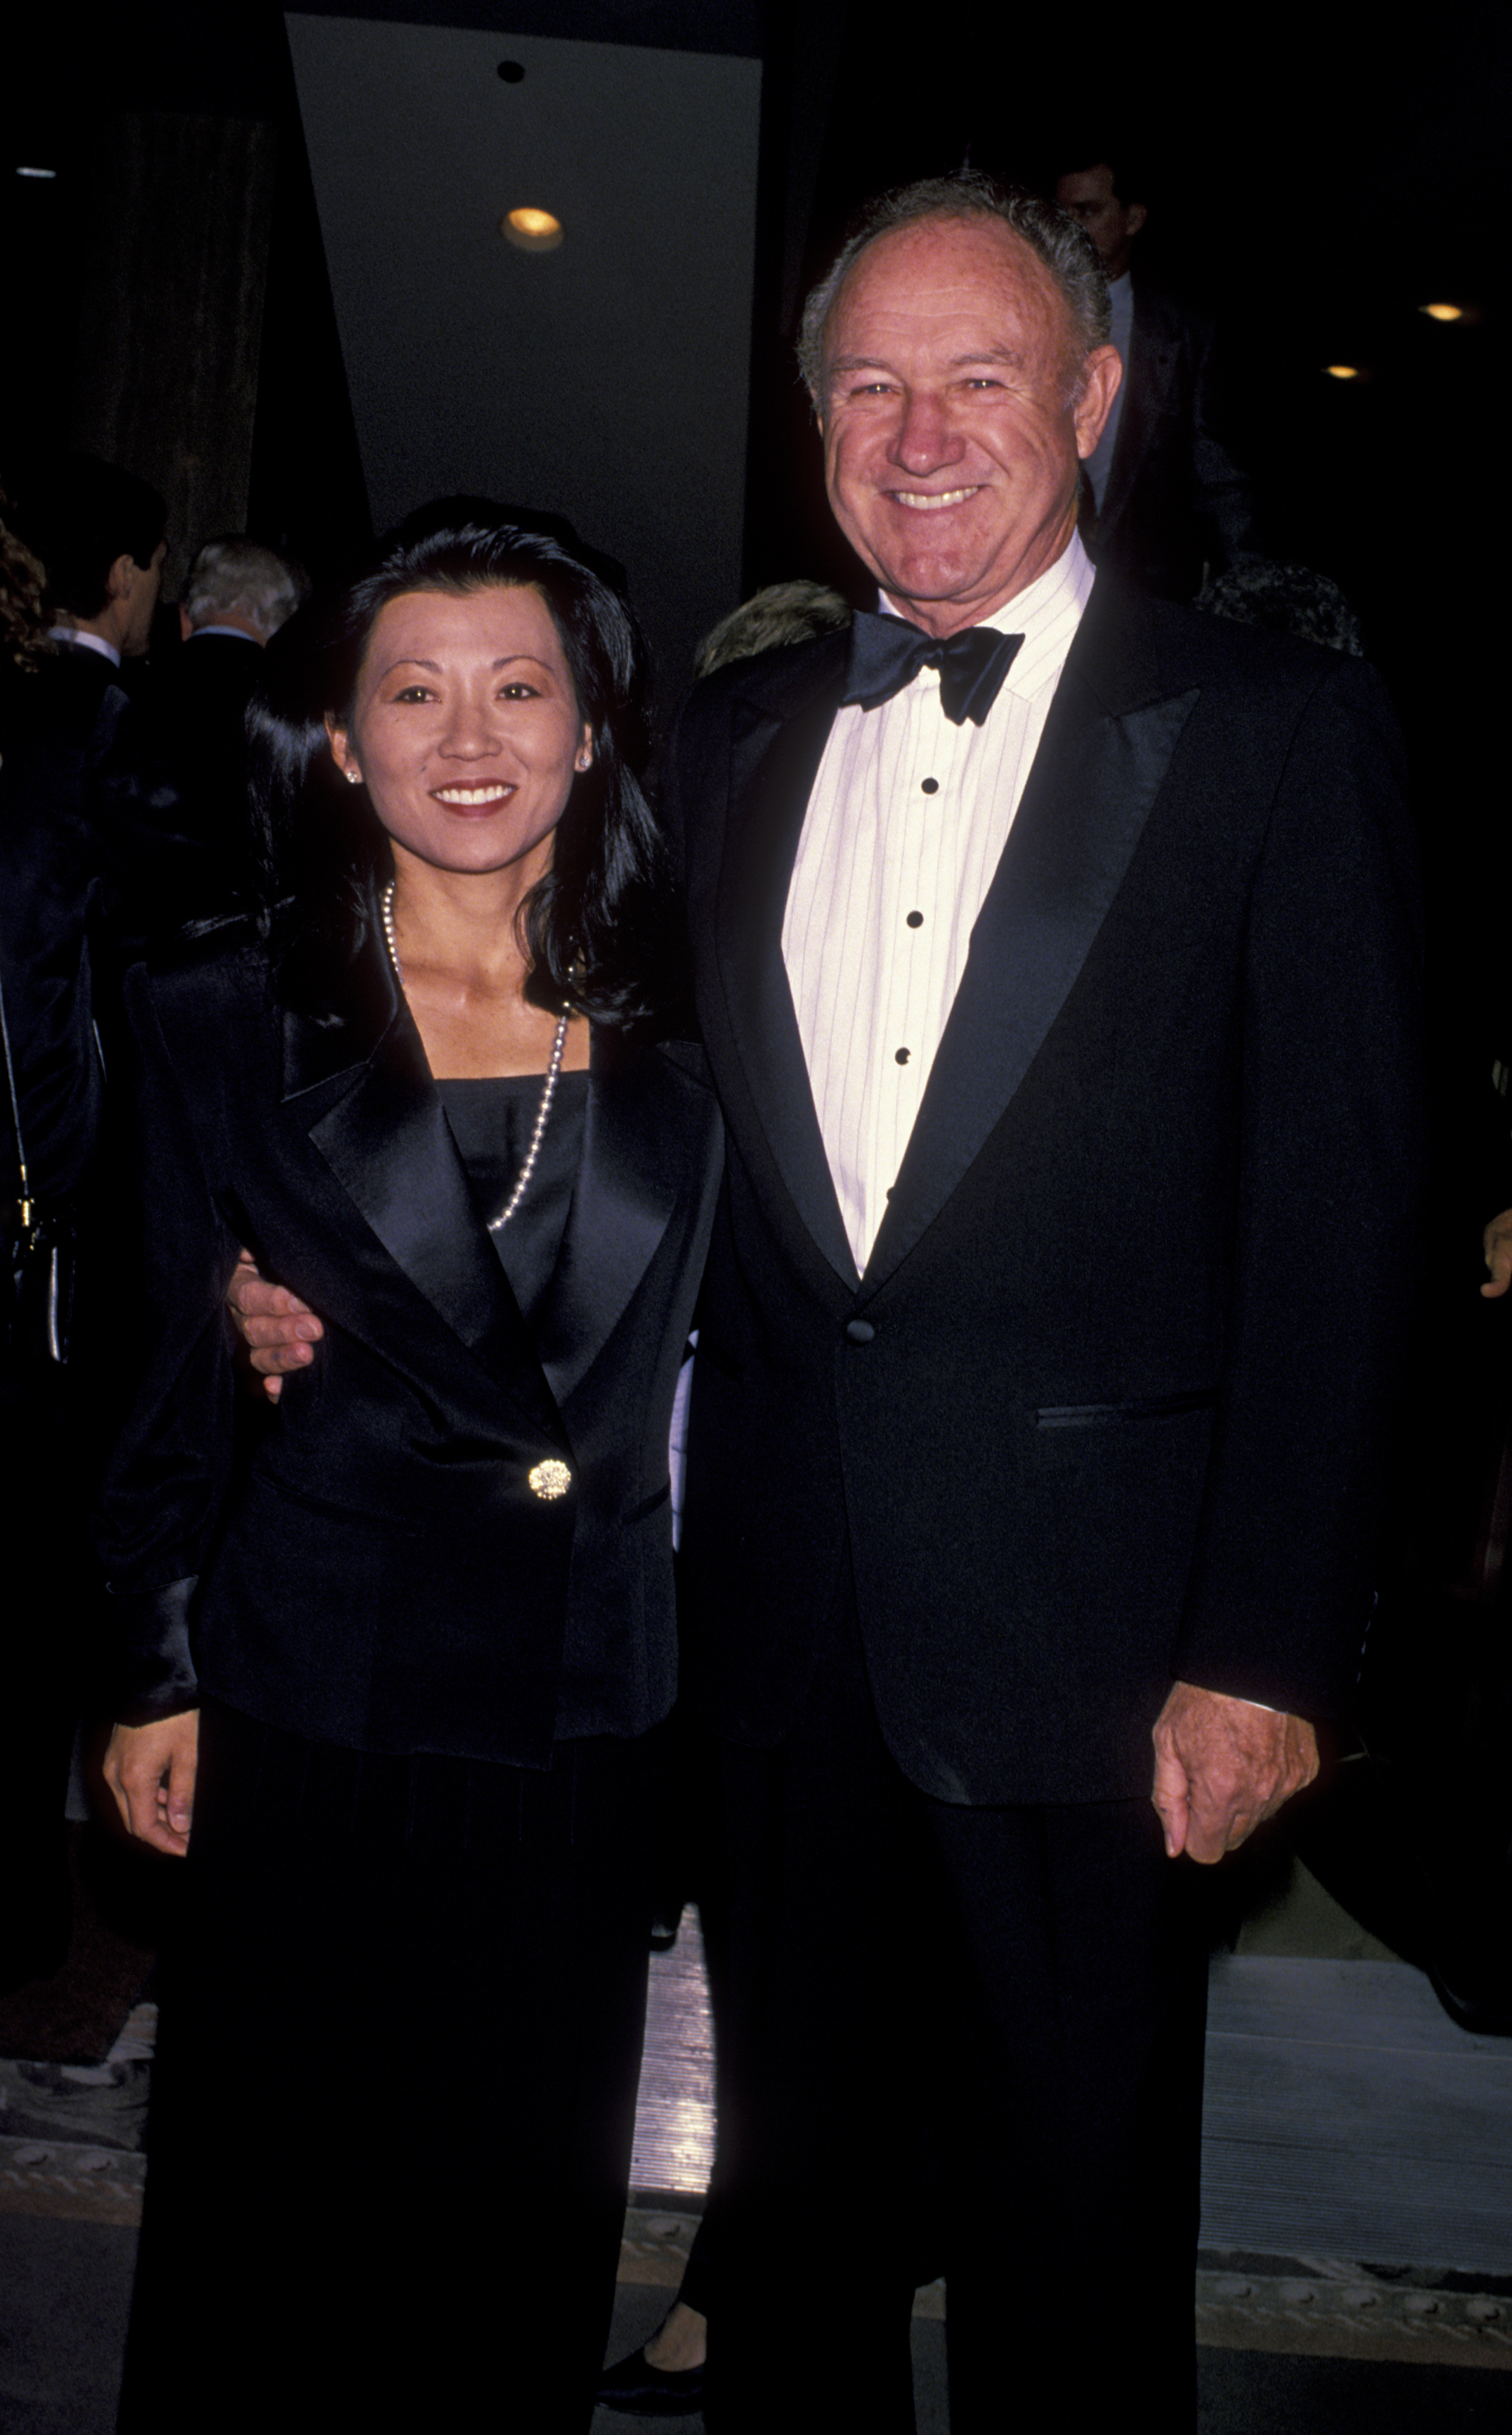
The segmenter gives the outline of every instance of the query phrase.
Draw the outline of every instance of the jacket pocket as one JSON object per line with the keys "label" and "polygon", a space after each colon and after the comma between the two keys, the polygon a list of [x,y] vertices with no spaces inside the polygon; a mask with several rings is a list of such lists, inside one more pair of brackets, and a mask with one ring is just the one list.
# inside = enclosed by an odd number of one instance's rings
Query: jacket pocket
{"label": "jacket pocket", "polygon": [[1211,1389],[1117,1403],[1058,1406],[1036,1407],[1035,1425],[1042,1429],[1090,1428],[1177,1415],[1215,1407],[1218,1390]]}
{"label": "jacket pocket", "polygon": [[634,1526],[668,1503],[671,1493],[670,1479],[656,1492],[623,1516],[625,1527]]}

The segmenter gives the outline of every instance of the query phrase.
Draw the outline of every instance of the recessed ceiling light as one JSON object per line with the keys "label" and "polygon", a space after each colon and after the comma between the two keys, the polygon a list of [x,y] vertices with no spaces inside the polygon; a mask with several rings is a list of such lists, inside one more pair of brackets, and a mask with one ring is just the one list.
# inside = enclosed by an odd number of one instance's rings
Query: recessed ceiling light
{"label": "recessed ceiling light", "polygon": [[58,174],[53,168],[35,165],[18,165],[14,173],[20,178],[35,180],[55,180]]}
{"label": "recessed ceiling light", "polygon": [[524,250],[542,251],[556,249],[562,241],[564,233],[561,222],[551,213],[539,207],[522,206],[510,211],[500,222],[500,232],[514,245]]}
{"label": "recessed ceiling light", "polygon": [[1432,302],[1418,308],[1423,314],[1438,322],[1454,322],[1464,318],[1464,307],[1451,302]]}
{"label": "recessed ceiling light", "polygon": [[1360,368],[1354,366],[1342,364],[1332,364],[1324,368],[1330,377],[1343,381],[1350,381],[1360,377]]}

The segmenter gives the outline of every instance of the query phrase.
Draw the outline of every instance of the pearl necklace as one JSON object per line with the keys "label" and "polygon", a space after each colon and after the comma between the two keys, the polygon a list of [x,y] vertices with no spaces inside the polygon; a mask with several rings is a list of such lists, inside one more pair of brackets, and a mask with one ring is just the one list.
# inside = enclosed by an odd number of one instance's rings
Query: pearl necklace
{"label": "pearl necklace", "polygon": [[[513,1217],[519,1208],[537,1164],[560,1070],[571,1010],[570,1005],[564,1005],[558,1022],[533,1131],[522,1168],[502,1212],[489,1222],[489,1232],[499,1232]],[[387,951],[397,983],[404,990],[403,971],[398,954],[393,915],[395,882],[388,882],[380,898],[381,920]]]}

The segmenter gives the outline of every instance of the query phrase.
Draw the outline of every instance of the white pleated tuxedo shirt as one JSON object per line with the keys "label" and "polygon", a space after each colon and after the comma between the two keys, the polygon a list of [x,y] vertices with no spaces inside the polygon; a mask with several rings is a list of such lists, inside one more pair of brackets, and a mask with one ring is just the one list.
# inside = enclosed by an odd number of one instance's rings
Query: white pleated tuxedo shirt
{"label": "white pleated tuxedo shirt", "polygon": [[1069,650],[1092,586],[1094,570],[1075,534],[1055,564],[985,625],[1025,637],[984,725],[953,725],[942,713],[938,671],[926,667],[895,698],[873,711],[842,707],[829,736],[809,800],[786,903],[782,945],[819,1127],[857,1271],[864,1272],[911,1133],[968,958],[973,925],[997,869]]}

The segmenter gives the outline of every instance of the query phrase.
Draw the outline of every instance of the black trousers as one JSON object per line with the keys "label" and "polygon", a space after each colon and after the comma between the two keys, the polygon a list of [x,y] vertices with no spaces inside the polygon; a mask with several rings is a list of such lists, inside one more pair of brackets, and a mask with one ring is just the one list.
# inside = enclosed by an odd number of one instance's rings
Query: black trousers
{"label": "black trousers", "polygon": [[1189,1864],[1168,1862],[1147,1801],[1043,1808],[952,1806],[918,1792],[882,1744],[849,1593],[835,1615],[802,1716],[774,1750],[716,1749],[716,1892],[706,1908],[718,2037],[717,2247],[711,2261],[709,2426],[720,2435],[853,2426],[879,2435],[914,2428],[907,2328],[921,2261],[946,2273],[952,2435],[1048,2425],[1100,2430],[1124,2419],[1132,2397],[1168,2430],[1194,2423],[1194,2302],[1207,1965]]}
{"label": "black trousers", "polygon": [[432,1757],[373,1757],[310,1744],[207,1703],[187,1880],[187,1922],[165,1982],[149,2134],[149,2175],[120,2424],[131,2432],[175,2420],[222,2430],[476,2424],[524,2435],[586,2430],[609,2329],[630,2154],[645,1980],[662,1736],[562,1744],[548,1773]]}

